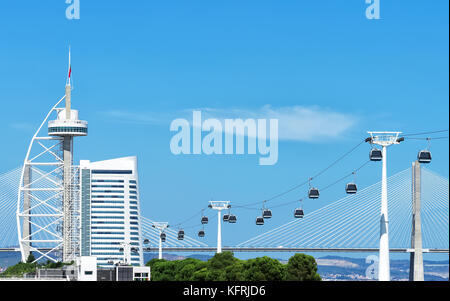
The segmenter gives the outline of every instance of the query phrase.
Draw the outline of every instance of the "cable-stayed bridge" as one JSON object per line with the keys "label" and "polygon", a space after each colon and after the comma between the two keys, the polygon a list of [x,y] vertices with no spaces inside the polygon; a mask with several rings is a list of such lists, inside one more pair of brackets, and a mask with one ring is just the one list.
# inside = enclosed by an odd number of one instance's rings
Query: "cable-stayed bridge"
{"label": "cable-stayed bridge", "polygon": [[[379,182],[307,214],[302,218],[293,220],[231,247],[223,247],[224,251],[245,252],[374,252],[379,249],[379,224],[381,183]],[[426,168],[422,168],[421,179],[421,211],[422,221],[423,251],[433,253],[448,253],[449,247],[449,183],[447,179]],[[390,233],[390,252],[412,252],[411,245],[412,219],[412,169],[408,168],[388,178],[389,219]],[[17,224],[16,217],[18,184],[21,172],[21,167],[0,176],[0,251],[19,251],[18,246]],[[167,239],[163,246],[164,251],[197,252],[214,252],[216,248],[186,235],[183,240],[178,240],[176,231],[170,228],[165,231]],[[148,239],[147,253],[157,251],[160,238],[158,230],[152,227],[154,221],[142,216],[141,219],[144,239]],[[40,234],[43,240],[52,238],[43,228]]]}

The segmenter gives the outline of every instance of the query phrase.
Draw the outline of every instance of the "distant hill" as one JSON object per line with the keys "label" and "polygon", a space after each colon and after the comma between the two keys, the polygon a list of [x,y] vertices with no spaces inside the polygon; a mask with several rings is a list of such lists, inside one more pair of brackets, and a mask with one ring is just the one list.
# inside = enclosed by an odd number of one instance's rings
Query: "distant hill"
{"label": "distant hill", "polygon": [[[365,258],[354,258],[334,256],[328,256],[324,257],[316,258],[318,265],[318,271],[323,280],[328,280],[332,281],[339,280],[350,280],[367,281],[371,279],[366,276],[366,270],[372,263],[366,263]],[[424,277],[426,281],[449,281],[449,261],[432,261],[424,260]],[[391,279],[398,281],[409,281],[409,260],[391,260]]]}
{"label": "distant hill", "polygon": [[20,253],[16,252],[0,252],[0,273],[8,267],[16,264],[20,261],[21,257],[20,258]]}
{"label": "distant hill", "polygon": [[[174,254],[163,254],[163,259],[170,260],[182,260],[186,258],[193,258],[205,261],[206,261],[213,257],[212,256],[203,254],[194,254],[186,256],[182,256]],[[144,262],[146,263],[152,259],[157,258],[158,258],[158,254],[156,253],[153,253],[149,254],[145,254],[144,257]]]}

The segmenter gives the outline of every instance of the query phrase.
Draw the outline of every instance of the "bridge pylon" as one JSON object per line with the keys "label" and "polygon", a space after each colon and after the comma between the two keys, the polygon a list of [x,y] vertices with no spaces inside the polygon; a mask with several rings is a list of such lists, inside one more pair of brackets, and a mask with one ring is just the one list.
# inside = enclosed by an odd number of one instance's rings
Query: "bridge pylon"
{"label": "bridge pylon", "polygon": [[412,162],[412,222],[411,243],[411,247],[413,251],[410,254],[410,268],[409,281],[424,281],[423,251],[422,246],[422,236],[421,213],[421,167],[419,161]]}

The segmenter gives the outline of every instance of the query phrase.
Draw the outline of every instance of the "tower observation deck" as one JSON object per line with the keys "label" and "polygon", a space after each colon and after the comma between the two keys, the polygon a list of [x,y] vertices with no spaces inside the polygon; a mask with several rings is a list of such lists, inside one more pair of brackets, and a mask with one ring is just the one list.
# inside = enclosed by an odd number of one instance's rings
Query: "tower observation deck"
{"label": "tower observation deck", "polygon": [[49,121],[48,126],[48,135],[51,136],[73,136],[71,137],[78,136],[87,136],[88,130],[88,122],[78,119],[78,110],[71,110],[70,119],[66,119],[66,109],[61,109],[58,113],[56,120]]}

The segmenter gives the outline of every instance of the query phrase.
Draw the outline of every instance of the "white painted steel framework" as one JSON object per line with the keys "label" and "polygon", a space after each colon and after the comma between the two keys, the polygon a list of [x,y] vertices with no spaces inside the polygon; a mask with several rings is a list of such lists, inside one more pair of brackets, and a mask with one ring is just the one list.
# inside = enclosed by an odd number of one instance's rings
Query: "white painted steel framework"
{"label": "white painted steel framework", "polygon": [[[74,260],[79,253],[80,227],[80,199],[79,172],[78,168],[73,166],[73,137],[87,136],[87,122],[78,119],[78,111],[71,109],[71,76],[70,53],[69,49],[69,67],[64,96],[57,102],[47,115],[31,140],[23,165],[21,177],[19,184],[16,215],[19,245],[22,257],[22,261],[26,261],[31,252],[37,252],[39,255],[36,261],[45,258],[52,261],[61,261],[68,262]],[[43,128],[48,121],[48,130],[44,135]],[[56,113],[56,120],[49,120],[52,113]],[[65,99],[65,106],[61,109],[59,105]],[[50,248],[48,252],[39,251],[45,248]]]}
{"label": "white painted steel framework", "polygon": [[[79,168],[72,165],[72,137],[54,136],[47,136],[44,132],[48,128],[43,129],[53,112],[59,113],[63,110],[58,107],[67,96],[63,96],[50,111],[32,138],[23,164],[18,193],[16,214],[19,245],[22,257],[22,261],[26,261],[31,252],[37,252],[36,261],[44,258],[55,262],[63,260],[67,261],[74,260],[79,251],[79,215],[80,201]],[[48,248],[50,251],[40,252],[44,248]],[[65,145],[68,139],[70,146]]]}
{"label": "white painted steel framework", "polygon": [[[31,140],[23,165],[19,185],[16,214],[19,246],[22,257],[22,261],[26,261],[31,252],[36,252],[40,255],[35,260],[45,258],[49,260],[56,261],[61,257],[62,237],[63,212],[62,212],[63,186],[63,164],[62,149],[63,139],[59,137],[40,136],[42,130],[52,113],[56,111],[58,106],[65,99],[65,95],[56,104],[47,115]],[[44,247],[49,248],[49,251],[43,252],[39,250]]]}

